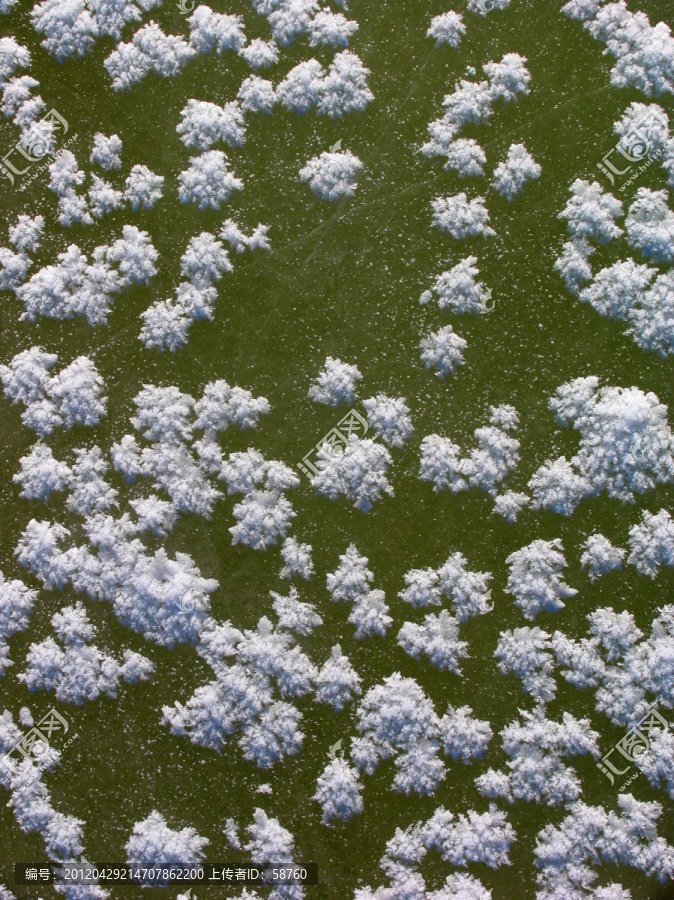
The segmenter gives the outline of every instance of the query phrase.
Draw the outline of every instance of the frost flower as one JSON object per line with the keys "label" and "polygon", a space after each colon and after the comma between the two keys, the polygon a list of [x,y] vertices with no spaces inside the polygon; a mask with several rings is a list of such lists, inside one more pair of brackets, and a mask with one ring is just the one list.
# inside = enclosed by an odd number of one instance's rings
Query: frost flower
{"label": "frost flower", "polygon": [[560,538],[550,541],[537,540],[506,557],[506,563],[510,568],[507,584],[504,590],[515,598],[515,602],[523,611],[527,620],[533,620],[539,612],[545,610],[555,612],[565,607],[563,600],[575,596],[578,592],[563,582],[562,570],[566,564]]}
{"label": "frost flower", "polygon": [[456,239],[461,240],[478,236],[485,237],[497,234],[489,225],[489,214],[485,206],[485,198],[479,197],[469,201],[465,192],[443,198],[436,198],[431,204],[433,211],[433,223],[438,230],[448,232]]}
{"label": "frost flower", "polygon": [[345,197],[351,197],[355,193],[357,176],[363,166],[360,160],[348,150],[344,152],[323,152],[317,157],[312,158],[299,172],[300,181],[308,183],[312,191],[323,200],[335,201]]}
{"label": "frost flower", "polygon": [[441,380],[448,374],[454,374],[456,367],[464,364],[463,351],[467,346],[467,342],[454,332],[451,325],[447,325],[422,340],[419,345],[421,352],[421,359],[427,369],[436,369],[435,373]]}
{"label": "frost flower", "polygon": [[338,406],[341,402],[352,403],[355,397],[356,383],[362,379],[362,375],[356,366],[348,364],[328,356],[326,360],[324,368],[309,388],[308,396],[312,401],[332,406]]}
{"label": "frost flower", "polygon": [[450,12],[436,16],[431,21],[430,27],[427,31],[427,36],[435,39],[437,45],[446,44],[453,48],[458,47],[460,41],[466,30],[461,15],[451,10]]}
{"label": "frost flower", "polygon": [[233,191],[243,189],[243,182],[232,174],[228,169],[225,155],[222,151],[212,150],[203,153],[200,157],[190,157],[190,167],[177,177],[180,184],[179,195],[181,202],[196,202],[201,210],[210,207],[218,211],[223,203],[227,203]]}
{"label": "frost flower", "polygon": [[495,170],[492,185],[500,194],[510,201],[520,192],[527,181],[539,178],[541,173],[541,167],[528,152],[523,144],[511,144],[506,160],[498,165]]}

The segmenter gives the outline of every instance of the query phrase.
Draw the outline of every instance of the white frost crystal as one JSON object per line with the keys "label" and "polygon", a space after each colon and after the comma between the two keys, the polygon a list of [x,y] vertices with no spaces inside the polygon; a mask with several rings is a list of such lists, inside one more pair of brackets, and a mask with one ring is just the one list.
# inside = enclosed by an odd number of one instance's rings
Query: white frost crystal
{"label": "white frost crystal", "polygon": [[229,528],[232,538],[232,544],[241,543],[255,549],[264,550],[273,545],[285,536],[292,520],[296,515],[291,504],[279,490],[257,490],[246,495],[242,501],[234,506],[233,514],[238,524]]}
{"label": "white frost crystal", "polygon": [[115,134],[108,137],[101,133],[94,134],[94,143],[90,158],[91,164],[97,164],[106,170],[119,170],[122,166],[120,155],[122,148],[122,140]]}
{"label": "white frost crystal", "polygon": [[411,435],[413,428],[409,414],[409,410],[403,397],[397,398],[392,398],[380,393],[377,396],[364,400],[363,405],[367,414],[368,424],[387,445],[402,448]]}
{"label": "white frost crystal", "polygon": [[322,821],[325,825],[333,819],[345,821],[355,815],[361,814],[363,807],[363,802],[360,795],[363,789],[363,785],[359,783],[360,772],[343,759],[337,758],[328,764],[318,779],[314,799],[318,801],[322,808]]}
{"label": "white frost crystal", "polygon": [[649,290],[638,296],[635,305],[629,310],[628,317],[630,324],[628,330],[637,345],[643,349],[657,352],[663,358],[674,353],[674,273],[669,271],[656,278]]}
{"label": "white frost crystal", "polygon": [[532,695],[537,702],[544,703],[552,701],[556,693],[556,682],[552,676],[554,671],[554,658],[549,634],[538,627],[526,627],[507,630],[501,633],[494,655],[499,661],[499,669],[504,674],[512,672],[522,680],[524,691]]}
{"label": "white frost crystal", "polygon": [[124,197],[123,193],[114,188],[110,183],[105,181],[92,173],[91,178],[91,185],[87,194],[90,212],[94,218],[100,218],[119,208],[123,205]]}
{"label": "white frost crystal", "polygon": [[468,345],[466,340],[459,335],[455,333],[451,325],[447,325],[434,332],[422,339],[419,345],[421,352],[421,359],[427,369],[435,368],[435,374],[442,379],[448,374],[454,375],[456,367],[464,364],[463,352]]}
{"label": "white frost crystal", "polygon": [[516,522],[519,514],[531,501],[530,497],[526,494],[521,492],[507,491],[502,494],[495,497],[494,502],[493,514],[499,515],[510,523]]}
{"label": "white frost crystal", "polygon": [[452,196],[439,197],[432,201],[433,223],[438,230],[448,232],[453,238],[462,240],[479,236],[483,237],[492,236],[497,233],[489,226],[489,214],[486,208],[484,198],[478,197],[469,201],[467,195],[463,192]]}
{"label": "white frost crystal", "polygon": [[411,762],[410,755],[421,750],[419,765],[408,772],[412,779],[406,778],[403,786],[399,780],[397,785],[407,793],[411,789],[421,793],[433,793],[444,776],[444,767],[438,757],[440,723],[431,702],[414,679],[404,678],[397,672],[369,690],[359,705],[357,713],[357,728],[360,736],[352,741],[351,757],[358,770],[373,775],[380,761],[399,755],[404,767],[406,761]]}
{"label": "white frost crystal", "polygon": [[348,150],[343,152],[323,152],[317,157],[312,158],[299,172],[300,181],[308,183],[312,191],[323,200],[336,201],[344,197],[351,197],[355,193],[357,176],[363,166],[362,162]]}
{"label": "white frost crystal", "polygon": [[[479,313],[483,308],[485,285],[476,279],[480,272],[476,266],[477,256],[468,256],[460,261],[457,265],[437,276],[430,290],[437,295],[437,302],[440,309],[450,308],[452,312],[461,313]],[[424,295],[419,302],[426,302]]]}
{"label": "white frost crystal", "polygon": [[489,426],[475,429],[474,434],[477,444],[466,457],[461,455],[461,448],[449,439],[437,434],[427,436],[421,443],[420,479],[434,482],[434,492],[447,488],[456,494],[472,486],[485,491],[495,499],[495,511],[499,511],[505,502],[503,513],[515,518],[522,505],[529,500],[525,495],[509,494],[502,495],[506,500],[497,499],[497,487],[519,464],[519,441],[509,433],[517,429],[519,418],[515,407],[505,404],[498,407],[490,406]]}
{"label": "white frost crystal", "polygon": [[256,70],[262,68],[266,68],[276,63],[279,57],[278,49],[276,45],[273,41],[265,41],[259,38],[255,38],[248,45],[240,50],[239,54],[252,69]]}
{"label": "white frost crystal", "polygon": [[579,300],[590,304],[598,313],[617,319],[627,319],[632,309],[636,306],[642,295],[657,273],[655,269],[644,264],[638,265],[631,259],[617,261],[618,262],[597,272],[592,283],[580,292]]}
{"label": "white frost crystal", "polygon": [[254,812],[254,820],[248,829],[250,840],[243,848],[249,853],[253,862],[258,865],[273,862],[292,862],[292,855],[294,848],[294,839],[291,833],[280,825],[279,820],[268,816],[261,808],[256,808]]}
{"label": "white frost crystal", "polygon": [[203,860],[203,849],[209,842],[207,838],[202,837],[192,828],[184,828],[178,831],[170,829],[162,815],[156,809],[145,819],[136,823],[131,836],[125,846],[128,866],[158,866],[183,863],[198,864]]}
{"label": "white frost crystal", "polygon": [[559,806],[576,801],[581,793],[580,781],[575,771],[563,761],[563,757],[590,754],[597,760],[600,755],[597,743],[600,734],[593,731],[587,719],[578,720],[565,711],[561,723],[545,718],[545,706],[540,704],[534,712],[520,711],[523,722],[514,720],[501,731],[503,749],[509,758],[507,772],[490,770],[476,780],[476,785],[482,794],[489,797],[501,797],[511,803],[515,800],[543,802],[550,806]]}
{"label": "white frost crystal", "polygon": [[359,26],[356,21],[347,19],[342,13],[335,14],[328,10],[321,10],[313,17],[309,26],[309,45],[313,47],[319,45],[328,45],[335,48],[347,46],[352,35],[358,30]]}
{"label": "white frost crystal", "polygon": [[336,572],[327,574],[327,587],[334,601],[345,600],[352,602],[353,606],[347,621],[356,626],[355,637],[359,639],[376,634],[384,636],[388,627],[394,621],[388,614],[389,610],[383,591],[378,589],[372,590],[370,586],[374,576],[367,567],[368,559],[359,555],[355,545],[351,544],[343,555],[339,557],[340,562]]}
{"label": "white frost crystal", "polygon": [[433,433],[424,438],[421,443],[420,480],[433,481],[433,489],[436,493],[444,489],[449,489],[454,493],[458,493],[468,488],[468,484],[462,473],[461,448],[448,438]]}
{"label": "white frost crystal", "polygon": [[252,75],[243,80],[236,97],[241,101],[241,109],[244,113],[249,112],[262,112],[270,115],[273,107],[276,102],[276,93],[273,84],[269,81],[258,76]]}
{"label": "white frost crystal", "polygon": [[320,471],[311,480],[312,487],[320,494],[334,500],[341,495],[352,501],[355,508],[368,512],[374,503],[384,494],[393,497],[394,491],[387,478],[388,470],[392,462],[391,455],[385,447],[368,438],[362,439],[355,435],[351,435],[345,448],[331,448],[325,443],[318,452]]}
{"label": "white frost crystal", "polygon": [[132,210],[142,209],[151,209],[162,196],[162,188],[164,181],[164,176],[155,175],[148,167],[141,165],[134,165],[131,170],[125,182],[125,188],[124,197],[131,205]]}
{"label": "white frost crystal", "polygon": [[64,463],[58,461],[53,455],[51,448],[39,442],[31,450],[30,454],[20,459],[21,471],[13,475],[13,483],[21,485],[22,490],[19,495],[28,499],[39,499],[47,502],[52,491],[61,491],[66,487],[70,473],[69,467]]}
{"label": "white frost crystal", "polygon": [[0,677],[3,673],[5,668],[12,664],[7,656],[9,648],[6,640],[16,633],[23,631],[28,627],[29,617],[38,596],[37,591],[29,588],[19,579],[7,580],[1,571],[0,574]]}
{"label": "white frost crystal", "polygon": [[181,259],[181,275],[188,278],[192,285],[198,288],[209,286],[219,281],[224,273],[233,271],[227,252],[220,241],[217,241],[210,232],[203,232],[191,238]]}
{"label": "white frost crystal", "polygon": [[579,451],[571,460],[561,457],[554,462],[549,460],[533,475],[529,483],[534,495],[533,508],[550,508],[569,516],[583,497],[596,495],[606,490],[609,496],[625,501],[633,501],[635,495],[674,480],[674,438],[667,422],[667,409],[652,392],[647,394],[637,388],[599,387],[599,378],[591,377],[576,379],[561,386],[548,403],[560,424],[573,426],[581,435]]}
{"label": "white frost crystal", "polygon": [[450,555],[442,566],[437,570],[439,591],[451,601],[457,620],[463,622],[476,615],[483,614],[487,611],[488,592],[488,584],[492,577],[491,573],[469,571],[467,567],[467,561],[463,554],[458,552]]}
{"label": "white frost crystal", "polygon": [[520,95],[525,96],[530,92],[530,86],[531,76],[525,65],[527,59],[516,53],[506,53],[499,62],[491,61],[483,65],[483,69],[489,80],[492,100],[499,99],[506,103],[517,102]]}
{"label": "white frost crystal", "polygon": [[140,654],[125,650],[123,664],[102,652],[97,646],[90,644],[97,631],[90,623],[82,603],[78,602],[76,606],[65,607],[53,616],[51,622],[58,638],[66,649],[62,649],[52,638],[30,645],[26,658],[27,669],[18,675],[18,680],[26,685],[31,692],[40,689],[54,692],[60,702],[78,704],[96,699],[100,693],[105,693],[113,699],[116,695],[118,683],[121,678],[130,683],[147,680],[154,670],[154,664]]}
{"label": "white frost crystal", "polygon": [[392,617],[388,615],[389,608],[385,601],[385,594],[383,590],[375,589],[357,597],[347,621],[357,627],[353,637],[360,639],[374,635],[384,637],[388,628],[393,622]]}
{"label": "white frost crystal", "polygon": [[242,26],[243,22],[240,16],[215,12],[207,5],[200,4],[187,21],[190,29],[190,45],[198,54],[206,54],[215,51],[221,56],[226,49],[237,53],[241,52],[246,42],[246,38]]}
{"label": "white frost crystal", "polygon": [[621,569],[627,550],[614,547],[607,538],[600,534],[593,534],[588,537],[584,545],[585,549],[580,559],[582,567],[587,569],[590,580],[594,581],[599,577],[613,570]]}
{"label": "white frost crystal", "polygon": [[276,95],[279,101],[288,112],[294,111],[300,114],[306,113],[317,104],[322,90],[325,73],[323,68],[317,60],[312,59],[301,62],[289,71],[285,77],[276,88]]}
{"label": "white frost crystal", "polygon": [[279,619],[278,628],[292,631],[303,636],[309,634],[317,627],[321,625],[323,621],[317,613],[313,604],[304,603],[298,600],[298,591],[291,586],[289,597],[284,597],[274,592],[270,593],[274,600],[273,607]]}
{"label": "white frost crystal", "polygon": [[330,704],[336,712],[341,711],[352,698],[361,694],[361,678],[352,666],[348,657],[342,653],[340,645],[336,644],[332,648],[330,656],[319,670],[315,677],[316,693],[316,699],[321,702]]}
{"label": "white frost crystal", "polygon": [[355,365],[345,363],[328,355],[324,368],[309,388],[308,396],[312,401],[332,406],[338,406],[341,402],[352,403],[355,397],[356,385],[363,377]]}
{"label": "white frost crystal", "polygon": [[428,568],[426,569],[414,569],[407,572],[404,577],[406,588],[398,594],[401,599],[414,607],[437,606],[441,605],[441,594],[438,586],[439,578],[438,574],[434,569]]}
{"label": "white frost crystal", "polygon": [[540,166],[528,152],[523,144],[511,144],[505,161],[498,164],[494,172],[492,186],[508,200],[512,200],[520,192],[527,181],[539,178],[542,170]]}
{"label": "white frost crystal", "polygon": [[74,57],[80,58],[87,54],[93,46],[98,30],[95,20],[82,0],[71,2],[67,0],[43,0],[43,2],[35,5],[30,13],[33,28],[44,35],[42,44],[48,52],[54,56],[59,63],[67,58]]}
{"label": "white frost crystal", "polygon": [[39,215],[32,218],[26,215],[19,215],[17,219],[16,225],[9,227],[9,238],[11,243],[16,247],[17,251],[21,254],[34,252],[38,248],[40,244],[45,222],[44,217]]}
{"label": "white frost crystal", "polygon": [[181,112],[181,120],[176,130],[185,146],[203,151],[209,149],[212,144],[221,141],[232,147],[241,146],[245,140],[245,124],[239,104],[235,102],[227,103],[221,107],[213,103],[190,99]]}
{"label": "white frost crystal", "polygon": [[137,431],[141,431],[147,441],[163,441],[171,443],[190,440],[192,428],[191,418],[195,402],[190,395],[182,392],[175,386],[161,387],[153,385],[144,385],[143,389],[136,395],[133,402],[136,408],[136,415],[130,418],[130,422]]}
{"label": "white frost crystal", "polygon": [[345,600],[354,601],[362,594],[368,592],[374,577],[373,573],[367,568],[368,562],[367,557],[360,556],[355,545],[351,544],[343,555],[339,556],[339,565],[336,571],[327,575],[327,588],[334,601]]}
{"label": "white frost crystal", "polygon": [[447,712],[440,721],[441,737],[444,753],[456,761],[460,760],[467,765],[473,758],[481,759],[493,735],[492,729],[487,721],[477,719],[472,716],[473,709],[467,705],[456,709],[450,705]]}
{"label": "white frost crystal", "polygon": [[[463,176],[482,174],[485,157],[484,152],[474,139],[457,138],[463,128],[468,122],[477,125],[491,117],[494,103],[500,100],[508,104],[529,93],[530,74],[525,66],[526,58],[512,53],[503,55],[501,63],[491,62],[482,65],[488,80],[477,82],[463,78],[457,82],[453,92],[444,96],[444,115],[428,124],[430,140],[421,147],[421,153],[429,157],[442,156],[446,159],[445,168],[454,168]],[[439,43],[445,38],[453,46],[457,45],[463,29],[458,14],[451,12],[434,20],[428,34],[437,31],[436,37]],[[465,230],[467,223],[474,229],[477,219],[483,234],[493,233],[484,227],[487,221],[486,210],[476,207],[466,210],[465,195],[457,195],[464,198],[462,202],[454,201],[446,218],[450,224],[456,213],[461,213],[463,221],[457,231]],[[508,0],[490,0],[491,7],[507,5]],[[466,74],[476,75],[475,70],[470,66]],[[470,0],[472,9],[477,4]]]}
{"label": "white frost crystal", "polygon": [[563,600],[576,595],[578,591],[563,582],[562,569],[566,566],[561,539],[550,541],[536,540],[505,558],[510,568],[505,592],[512,595],[528,620],[533,620],[539,612],[544,610],[555,612],[565,607]]}
{"label": "white frost crystal", "polygon": [[[538,877],[539,895],[546,898],[580,896],[576,887],[578,883],[592,884],[599,876],[592,867],[606,863],[632,867],[648,873],[663,883],[670,878],[672,847],[657,834],[656,821],[663,812],[659,803],[638,801],[629,793],[618,794],[617,804],[620,811],[607,811],[601,806],[591,807],[579,800],[568,805],[565,816],[558,825],[549,824],[537,834],[535,852],[536,867],[541,871]],[[601,887],[592,893],[598,900],[629,900],[631,895],[618,884],[604,892]]]}
{"label": "white frost crystal", "polygon": [[142,79],[151,71],[164,78],[174,77],[187,62],[194,57],[196,50],[180,36],[166,35],[156,23],[150,22],[140,28],[134,35],[130,43],[120,43],[104,62],[104,66],[112,80],[112,87],[116,90],[124,90]]}
{"label": "white frost crystal", "polygon": [[669,208],[667,202],[667,190],[652,191],[647,188],[639,188],[626,216],[625,223],[628,244],[635,249],[641,251],[642,256],[648,257],[657,263],[672,263],[674,259],[674,214]]}
{"label": "white frost crystal", "polygon": [[345,114],[356,111],[363,111],[374,97],[372,92],[367,85],[367,77],[370,73],[357,55],[348,50],[343,50],[334,56],[327,73],[319,88],[319,96],[317,102],[317,114],[323,114],[331,118],[340,118]]}
{"label": "white frost crystal", "polygon": [[644,574],[653,578],[657,575],[660,565],[674,566],[674,523],[668,511],[662,509],[655,516],[644,509],[641,523],[632,527],[629,533],[630,554],[626,562],[634,566],[640,574]]}
{"label": "white frost crystal", "polygon": [[448,12],[434,17],[427,32],[427,36],[435,39],[437,45],[446,44],[451,47],[456,48],[459,44],[462,37],[465,33],[466,27],[463,23],[461,15],[453,11]]}
{"label": "white frost crystal", "polygon": [[286,538],[281,549],[281,554],[284,564],[284,566],[280,573],[281,578],[291,579],[297,575],[307,580],[314,574],[314,568],[312,560],[312,547],[308,544],[299,542],[293,538]]}
{"label": "white frost crystal", "polygon": [[446,160],[443,167],[448,171],[455,170],[460,178],[483,176],[486,162],[486,155],[482,147],[473,139],[459,138],[450,144],[445,152]]}
{"label": "white frost crystal", "polygon": [[494,869],[509,864],[509,846],[516,838],[515,831],[508,821],[506,813],[500,810],[492,802],[487,812],[480,814],[473,810],[455,817],[451,812],[439,807],[432,816],[423,826],[423,844],[428,849],[435,848],[440,852],[441,858],[455,866],[463,866],[467,864],[481,862]]}
{"label": "white frost crystal", "polygon": [[22,416],[22,423],[45,437],[57,427],[62,426],[69,430],[76,425],[95,426],[106,414],[107,398],[102,396],[104,384],[93,363],[86,356],[79,357],[57,375],[48,378],[47,371],[57,360],[56,354],[47,354],[38,347],[28,350],[16,355],[8,366],[0,366],[0,376],[6,396],[14,402],[23,402],[26,408]]}
{"label": "white frost crystal", "polygon": [[190,157],[190,167],[179,174],[178,179],[180,184],[179,195],[181,202],[196,202],[201,210],[210,207],[218,211],[223,203],[227,203],[233,191],[243,189],[243,182],[231,173],[227,165],[225,155],[222,151],[210,150],[197,157]]}
{"label": "white frost crystal", "polygon": [[572,18],[579,19],[594,38],[606,44],[605,53],[611,53],[616,61],[610,76],[611,84],[618,88],[633,87],[641,91],[648,97],[674,93],[674,77],[672,73],[672,60],[674,56],[674,43],[669,26],[663,21],[652,27],[647,15],[643,11],[630,12],[623,0],[602,5],[602,0],[571,0],[561,10]]}
{"label": "white frost crystal", "polygon": [[587,258],[596,251],[594,249],[585,238],[566,242],[563,246],[561,256],[556,259],[554,267],[563,279],[569,292],[575,294],[579,293],[581,285],[592,278],[592,270]]}
{"label": "white frost crystal", "polygon": [[467,643],[458,639],[458,621],[449,614],[447,610],[443,610],[438,614],[427,614],[422,625],[406,621],[398,633],[397,641],[404,651],[417,660],[422,653],[427,656],[430,662],[442,671],[448,670],[460,676],[461,672],[459,660],[467,655]]}
{"label": "white frost crystal", "polygon": [[568,231],[574,241],[581,239],[605,244],[624,233],[615,223],[615,219],[623,215],[623,204],[611,194],[606,193],[598,182],[591,183],[577,178],[570,187],[571,196],[559,217],[566,219]]}

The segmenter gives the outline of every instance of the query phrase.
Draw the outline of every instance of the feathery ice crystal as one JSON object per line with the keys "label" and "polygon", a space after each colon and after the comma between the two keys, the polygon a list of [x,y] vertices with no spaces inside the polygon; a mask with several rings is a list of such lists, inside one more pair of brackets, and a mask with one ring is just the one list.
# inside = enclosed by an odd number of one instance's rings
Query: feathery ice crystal
{"label": "feathery ice crystal", "polygon": [[300,181],[308,183],[312,191],[323,200],[335,201],[345,197],[351,197],[356,192],[356,178],[363,166],[362,162],[348,150],[343,152],[323,152],[317,157],[312,158],[299,172]]}
{"label": "feathery ice crystal", "polygon": [[536,540],[506,557],[506,563],[510,568],[505,592],[510,594],[515,598],[515,602],[523,611],[525,618],[532,620],[543,610],[555,612],[565,607],[563,600],[575,596],[578,592],[563,581],[562,570],[566,565],[561,539],[550,541]]}
{"label": "feathery ice crystal", "polygon": [[449,232],[452,237],[462,240],[479,236],[484,237],[492,236],[497,233],[489,226],[489,214],[485,206],[485,198],[479,197],[469,201],[466,194],[462,192],[453,196],[441,197],[434,199],[431,204],[433,211],[433,223],[438,230]]}
{"label": "feathery ice crystal", "polygon": [[539,178],[542,170],[540,166],[528,152],[523,144],[511,144],[506,160],[498,164],[494,172],[492,186],[508,200],[512,200],[520,192],[527,181]]}
{"label": "feathery ice crystal", "polygon": [[315,402],[322,403],[332,406],[338,406],[341,402],[352,403],[356,395],[356,383],[362,379],[362,375],[356,366],[345,363],[328,355],[324,367],[310,387],[308,394],[309,398]]}

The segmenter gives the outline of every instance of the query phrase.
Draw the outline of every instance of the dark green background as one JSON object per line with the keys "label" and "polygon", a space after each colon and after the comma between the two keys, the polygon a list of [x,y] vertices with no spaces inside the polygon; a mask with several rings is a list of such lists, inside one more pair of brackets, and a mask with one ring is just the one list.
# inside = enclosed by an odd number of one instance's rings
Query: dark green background
{"label": "dark green background", "polygon": [[[106,384],[110,412],[97,428],[56,433],[47,441],[62,458],[72,446],[109,445],[131,431],[132,399],[144,383],[174,384],[198,397],[205,382],[221,378],[268,397],[273,407],[256,432],[226,433],[220,441],[227,452],[251,446],[294,465],[344,413],[308,401],[307,387],[329,354],[360,366],[362,398],[380,391],[407,398],[416,431],[404,451],[393,450],[394,499],[383,498],[367,516],[347,504],[314,497],[306,480],[290,496],[298,514],[290,533],[313,544],[317,575],[299,593],[318,607],[325,625],[300,643],[318,664],[338,640],[368,688],[396,670],[418,679],[442,716],[448,703],[469,706],[497,732],[532,702],[515,676],[501,677],[492,655],[501,630],[527,624],[504,588],[507,555],[533,539],[563,537],[568,583],[580,590],[561,613],[538,615],[535,625],[577,636],[586,634],[585,615],[601,605],[630,610],[647,633],[657,608],[672,599],[672,571],[652,581],[629,567],[591,584],[578,565],[582,540],[596,529],[622,547],[644,508],[671,507],[672,488],[653,491],[632,507],[603,497],[582,503],[572,519],[524,510],[516,527],[490,514],[492,503],[480,490],[453,496],[418,480],[418,446],[423,436],[436,431],[470,447],[473,429],[486,423],[488,404],[513,403],[521,416],[522,463],[506,486],[523,491],[532,472],[548,457],[575,452],[577,434],[557,429],[546,401],[568,379],[596,373],[605,384],[638,386],[672,403],[672,362],[639,350],[617,324],[568,296],[552,265],[566,234],[559,213],[574,178],[599,176],[596,165],[616,141],[611,125],[640,93],[612,88],[602,46],[560,12],[560,0],[514,0],[510,9],[478,18],[458,5],[468,29],[457,51],[424,37],[431,17],[448,10],[449,2],[353,2],[350,14],[361,24],[350,46],[371,70],[368,82],[376,98],[364,112],[337,120],[284,113],[248,115],[247,142],[228,155],[245,186],[220,213],[178,203],[176,178],[191,156],[174,131],[188,98],[229,102],[250,70],[235,54],[196,57],[175,80],[150,75],[128,92],[114,93],[102,64],[115,42],[102,39],[86,59],[58,64],[40,47],[24,2],[0,25],[30,48],[41,97],[65,116],[79,139],[70,148],[86,170],[94,132],[117,133],[123,141],[121,181],[136,162],[166,176],[164,197],[151,212],[119,211],[92,227],[55,228],[56,201],[43,174],[25,193],[3,187],[2,203],[8,225],[22,212],[45,214],[48,234],[35,261],[44,266],[72,241],[86,251],[115,239],[127,221],[149,232],[161,258],[151,284],[117,295],[108,326],[93,329],[84,321],[19,323],[20,305],[11,293],[2,297],[1,362],[35,343],[60,354],[59,368],[81,353],[93,358]],[[310,799],[332,743],[355,734],[354,704],[339,714],[303,699],[305,744],[300,755],[264,773],[244,761],[234,741],[221,755],[194,747],[159,725],[161,704],[184,701],[212,675],[190,646],[167,651],[120,627],[108,606],[83,598],[104,648],[141,650],[157,663],[153,680],[77,708],[60,705],[79,734],[46,782],[57,810],[83,818],[87,859],[118,863],[134,823],[158,808],[174,829],[190,825],[209,838],[208,860],[234,860],[221,832],[227,816],[246,826],[258,804],[295,834],[298,860],[318,861],[322,885],[307,890],[308,898],[351,898],[356,885],[383,883],[376,865],[395,828],[429,816],[440,803],[456,813],[488,808],[472,783],[477,774],[506,763],[497,735],[479,763],[450,765],[447,779],[431,799],[391,793],[392,762],[365,779],[365,813],[346,824],[320,825],[320,807]],[[470,651],[461,679],[409,658],[394,641],[403,620],[424,618],[397,598],[406,570],[440,564],[456,549],[465,554],[472,569],[493,571],[495,612],[460,627]],[[187,347],[175,354],[148,352],[138,341],[139,314],[154,301],[172,295],[189,236],[218,227],[230,215],[247,231],[261,221],[271,225],[272,253],[232,255],[235,271],[221,281],[214,321],[194,323]],[[458,76],[509,51],[527,56],[533,90],[518,104],[497,104],[489,123],[463,130],[486,149],[488,178],[464,182],[416,152]],[[277,548],[262,553],[230,545],[233,498],[219,503],[212,521],[183,516],[166,542],[167,550],[190,552],[204,575],[221,583],[212,597],[212,614],[244,628],[272,610],[268,590],[284,590]],[[77,525],[56,495],[48,506],[20,499],[11,477],[36,436],[20,425],[20,409],[3,401],[1,564],[5,575],[39,585],[12,557],[18,538],[31,516]],[[324,581],[351,540],[367,558],[395,618],[387,639],[353,640],[347,604],[331,604]],[[535,897],[534,835],[565,811],[521,802],[506,809],[518,835],[508,868],[469,867],[500,900]],[[417,304],[433,277],[472,252],[497,304],[491,316],[461,317]],[[335,206],[319,201],[297,177],[300,166],[339,139],[364,162],[356,196]],[[68,590],[41,593],[28,631],[10,640],[14,666],[1,682],[3,704],[15,714],[26,704],[37,718],[52,705],[52,695],[31,695],[14,681],[30,642],[51,634],[50,616],[76,596]],[[431,199],[462,190],[485,195],[497,238],[459,243],[431,228]],[[21,834],[8,808],[0,812],[0,875],[19,898],[52,897],[50,889],[12,888],[14,861],[44,861],[42,837]],[[423,368],[417,347],[421,335],[449,322],[468,342],[465,365],[443,383]],[[544,171],[512,204],[488,188],[488,179],[512,142],[524,142]],[[591,692],[579,692],[559,677],[559,691],[547,715],[589,715],[605,753],[623,733],[594,711]],[[616,809],[617,794],[588,757],[571,761],[582,779],[585,801]],[[621,880],[636,900],[661,900],[668,892],[638,872],[606,866],[599,883]],[[276,83],[294,64],[313,55],[329,64],[330,48],[311,49],[303,38],[283,53],[278,66],[258,73]],[[657,799],[666,806],[658,832],[674,841],[672,803],[640,776],[630,788],[638,799]],[[268,36],[268,24],[240,0],[212,7],[244,15],[247,37]],[[170,33],[188,32],[175,2],[148,15]],[[452,869],[433,854],[424,865],[430,887],[438,887]],[[594,270],[627,254],[622,240],[598,251],[591,259]],[[653,165],[629,189],[664,186],[664,170]],[[668,0],[642,0],[653,24],[668,16]],[[9,149],[19,136],[13,124],[1,123],[0,145]],[[222,897],[223,888],[197,887],[196,897]],[[112,888],[112,898],[141,896],[138,889]],[[254,794],[264,781],[273,785],[273,796]],[[110,481],[127,494],[115,472]],[[660,100],[672,117],[674,103]]]}

